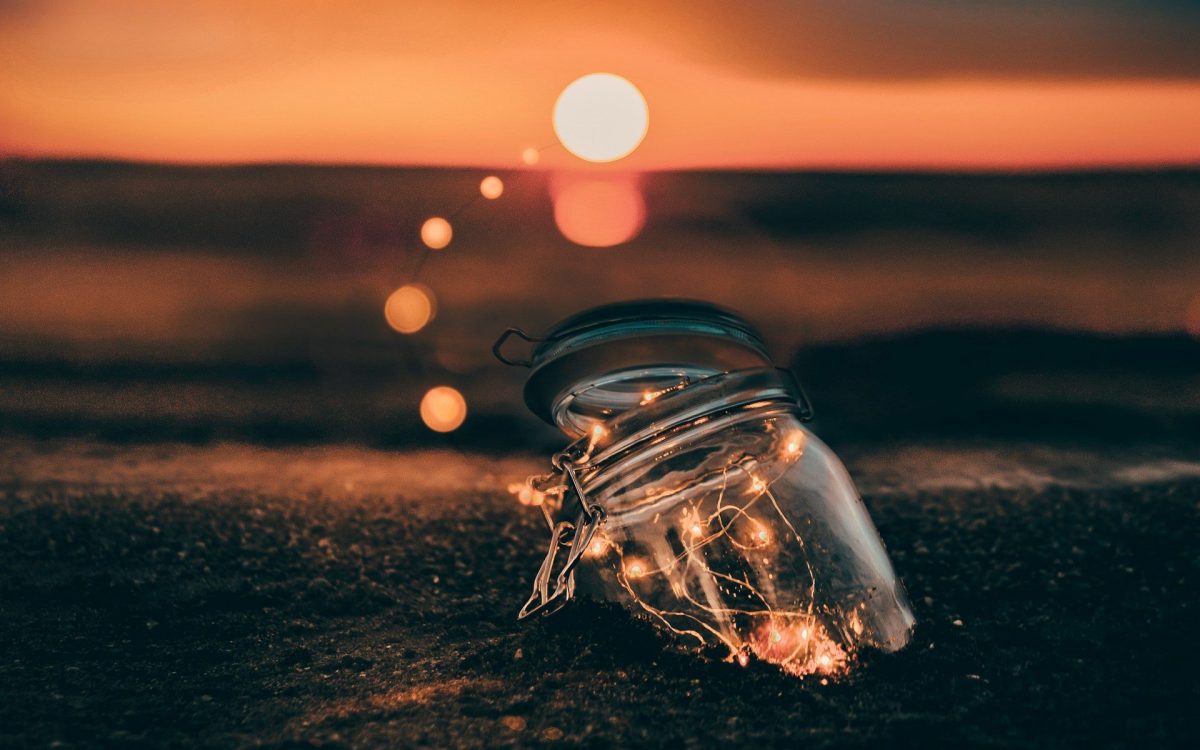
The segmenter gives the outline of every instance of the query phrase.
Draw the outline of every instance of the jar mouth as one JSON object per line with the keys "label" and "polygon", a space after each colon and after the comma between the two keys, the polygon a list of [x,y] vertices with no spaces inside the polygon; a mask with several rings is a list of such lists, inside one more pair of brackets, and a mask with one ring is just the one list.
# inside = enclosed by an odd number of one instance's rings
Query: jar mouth
{"label": "jar mouth", "polygon": [[638,408],[665,390],[727,372],[771,365],[761,334],[734,313],[709,303],[679,299],[633,300],[601,306],[562,321],[540,338],[523,337],[538,344],[525,364],[532,369],[525,385],[524,397],[531,411],[575,438],[585,434],[598,422],[605,422],[625,411]]}
{"label": "jar mouth", "polygon": [[577,437],[590,433],[596,425],[606,424],[617,417],[645,407],[666,395],[724,373],[718,369],[684,365],[665,364],[615,371],[598,377],[590,374],[580,383],[570,388],[555,400],[552,409],[552,422],[568,434]]}
{"label": "jar mouth", "polygon": [[585,482],[598,476],[624,456],[649,444],[663,442],[673,433],[710,423],[719,415],[726,412],[744,412],[772,406],[797,407],[803,397],[794,379],[788,371],[776,368],[764,367],[721,373],[690,382],[682,381],[650,398],[637,407],[623,412],[606,422],[595,423],[590,434],[579,442],[586,442],[584,459],[579,468]]}

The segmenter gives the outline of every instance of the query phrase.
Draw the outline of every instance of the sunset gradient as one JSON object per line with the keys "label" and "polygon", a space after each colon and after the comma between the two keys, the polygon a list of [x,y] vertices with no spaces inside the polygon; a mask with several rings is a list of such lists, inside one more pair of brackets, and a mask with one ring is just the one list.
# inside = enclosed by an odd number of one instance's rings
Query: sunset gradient
{"label": "sunset gradient", "polygon": [[[1199,15],[1185,4],[1144,3],[970,3],[971,13],[944,3],[848,2],[836,12],[810,2],[603,4],[604,9],[559,3],[218,2],[98,0],[22,0],[0,4],[0,154],[23,156],[107,157],[198,163],[282,161],[516,167],[525,148],[542,148],[539,169],[579,165],[555,143],[550,111],[565,86],[585,73],[609,70],[633,81],[650,103],[653,125],[639,149],[620,163],[620,169],[737,168],[1019,168],[1186,164],[1200,163],[1200,56],[1187,41]],[[894,44],[874,46],[893,31]]]}

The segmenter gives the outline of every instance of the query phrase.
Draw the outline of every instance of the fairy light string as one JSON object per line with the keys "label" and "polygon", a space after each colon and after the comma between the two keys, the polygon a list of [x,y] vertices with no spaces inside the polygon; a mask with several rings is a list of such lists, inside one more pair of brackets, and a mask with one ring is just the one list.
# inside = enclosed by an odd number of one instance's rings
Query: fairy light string
{"label": "fairy light string", "polygon": [[[425,240],[423,230],[420,252],[414,269],[402,280],[402,284],[410,284],[418,281],[426,262],[433,251],[439,251],[447,247],[453,239],[453,229],[456,220],[481,200],[491,202],[501,198],[514,187],[522,184],[522,180],[528,177],[531,170],[514,168],[506,171],[491,173],[483,177],[474,194],[445,216],[433,216],[426,219],[422,226],[422,231],[430,221],[440,220],[448,226],[449,235],[445,243],[435,242],[431,244]],[[539,162],[542,153],[562,144],[556,141],[539,147],[527,147],[522,154],[522,161],[525,166],[534,166]]]}
{"label": "fairy light string", "polygon": [[[675,635],[701,645],[722,644],[728,652],[727,659],[745,666],[754,658],[777,665],[787,673],[803,678],[810,675],[830,677],[846,673],[856,656],[849,631],[835,638],[825,621],[848,622],[850,630],[861,632],[856,608],[850,613],[829,611],[829,606],[817,607],[817,580],[805,541],[781,507],[771,487],[784,471],[773,477],[764,476],[758,460],[750,457],[655,496],[663,499],[685,492],[693,498],[674,511],[656,514],[650,524],[671,526],[668,537],[679,541],[679,550],[650,559],[628,549],[601,526],[588,541],[582,557],[601,577],[613,579],[632,604]],[[572,492],[560,472],[531,476],[526,482],[508,487],[522,504],[538,506],[552,532],[554,545],[567,543],[560,533],[578,532],[571,523],[556,520]],[[805,603],[799,608],[775,607],[771,565],[779,561],[781,545],[771,532],[778,527],[803,560]],[[585,471],[606,431],[601,426],[559,456],[574,456],[574,466]],[[799,431],[783,436],[777,449],[786,467],[803,457],[805,434]],[[723,561],[722,545],[733,551],[746,565],[740,573],[714,565],[713,560]],[[651,601],[646,592],[669,592],[679,604],[674,608]],[[533,596],[556,600],[573,593],[573,579],[556,596],[544,586]],[[701,511],[706,498],[712,499],[712,510]],[[569,539],[571,547],[577,547],[578,539]],[[735,619],[750,623],[738,627]]]}
{"label": "fairy light string", "polygon": [[[482,199],[489,203],[499,199],[526,178],[531,170],[512,169],[505,172],[488,174],[481,179],[473,195],[445,216],[431,216],[423,222],[418,233],[420,237],[419,252],[411,270],[401,275],[400,284],[387,297],[384,304],[384,318],[392,330],[405,336],[415,334],[432,322],[437,309],[435,292],[418,281],[431,255],[448,247],[455,238],[455,224],[457,219]],[[420,414],[422,421],[434,432],[451,432],[462,424],[463,419],[430,421],[424,403],[440,389],[452,391],[457,400],[462,402],[462,416],[466,414],[465,401],[459,393],[448,386],[435,386],[424,394]],[[412,356],[411,348],[402,344],[402,337],[395,337],[395,344],[401,361],[406,362],[411,376],[424,378],[424,368],[419,358]],[[556,142],[539,148],[527,148],[522,159],[526,165],[535,164],[543,151],[560,144]]]}

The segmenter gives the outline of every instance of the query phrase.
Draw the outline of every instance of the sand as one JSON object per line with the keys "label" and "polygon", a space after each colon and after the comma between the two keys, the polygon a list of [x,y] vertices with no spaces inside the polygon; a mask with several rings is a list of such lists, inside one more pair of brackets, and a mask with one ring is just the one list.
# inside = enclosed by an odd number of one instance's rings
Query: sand
{"label": "sand", "polygon": [[[671,650],[650,626],[610,607],[579,601],[553,617],[529,624],[514,620],[544,542],[544,527],[503,490],[503,482],[537,464],[537,457],[336,447],[266,448],[242,445],[117,444],[76,439],[4,441],[0,507],[0,745],[11,747],[180,746],[184,747],[633,746],[668,747],[1044,746],[1194,746],[1197,506],[1200,481],[1185,475],[1164,480],[1162,458],[1136,465],[1158,467],[1152,484],[1121,484],[1121,475],[1086,488],[1071,480],[1086,452],[1027,445],[1024,456],[1041,455],[1044,482],[999,472],[966,489],[954,478],[980,456],[937,446],[863,449],[850,461],[920,620],[912,645],[899,654],[870,656],[849,678],[826,685],[785,676],[766,664],[746,668]],[[917,481],[897,482],[895,468],[915,466]]]}

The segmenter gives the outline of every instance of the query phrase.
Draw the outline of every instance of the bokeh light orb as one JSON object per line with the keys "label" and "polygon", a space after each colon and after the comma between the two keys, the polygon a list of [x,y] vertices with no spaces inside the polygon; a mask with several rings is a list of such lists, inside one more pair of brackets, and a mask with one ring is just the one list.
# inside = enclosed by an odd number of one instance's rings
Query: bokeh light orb
{"label": "bokeh light orb", "polygon": [[425,327],[436,315],[436,303],[432,291],[422,285],[416,284],[409,284],[396,289],[387,299],[384,306],[385,319],[392,329],[403,334],[415,333]]}
{"label": "bokeh light orb", "polygon": [[483,197],[489,200],[495,200],[503,195],[504,187],[503,181],[499,177],[492,175],[484,178],[480,184],[480,192]]}
{"label": "bokeh light orb", "polygon": [[553,187],[554,219],[564,237],[576,244],[588,247],[609,247],[623,243],[635,238],[645,224],[646,210],[641,191],[635,180],[628,177],[606,177],[575,180]]}
{"label": "bokeh light orb", "polygon": [[593,162],[611,162],[627,156],[637,148],[646,135],[649,119],[647,102],[637,87],[624,78],[610,73],[593,73],[579,78],[567,86],[557,99],[553,113],[553,125],[560,142],[569,152],[582,159]]}
{"label": "bokeh light orb", "polygon": [[466,401],[460,392],[448,386],[439,386],[431,389],[423,396],[419,408],[421,419],[428,428],[436,432],[446,433],[453,431],[462,425],[466,417],[467,411]]}
{"label": "bokeh light orb", "polygon": [[536,165],[540,159],[540,153],[537,148],[527,147],[522,152],[522,161],[525,165],[530,166]]}
{"label": "bokeh light orb", "polygon": [[421,227],[420,234],[422,242],[431,249],[438,250],[446,247],[452,239],[453,232],[450,222],[443,218],[435,216],[426,220]]}

